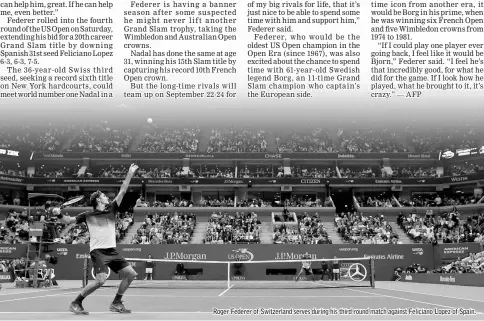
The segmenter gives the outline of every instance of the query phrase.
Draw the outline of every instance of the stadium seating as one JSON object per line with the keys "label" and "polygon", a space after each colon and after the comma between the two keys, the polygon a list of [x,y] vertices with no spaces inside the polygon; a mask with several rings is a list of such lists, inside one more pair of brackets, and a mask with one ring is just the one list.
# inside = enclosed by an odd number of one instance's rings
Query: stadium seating
{"label": "stadium seating", "polygon": [[196,226],[196,215],[188,213],[178,214],[176,211],[172,213],[156,213],[147,215],[141,227],[137,230],[137,234],[133,237],[132,244],[188,244]]}
{"label": "stadium seating", "polygon": [[257,216],[254,212],[250,213],[237,212],[234,216],[229,215],[226,213],[212,214],[207,226],[206,236],[204,240],[204,244],[229,244],[252,243],[260,243],[260,228],[259,230],[260,221],[258,221]]}

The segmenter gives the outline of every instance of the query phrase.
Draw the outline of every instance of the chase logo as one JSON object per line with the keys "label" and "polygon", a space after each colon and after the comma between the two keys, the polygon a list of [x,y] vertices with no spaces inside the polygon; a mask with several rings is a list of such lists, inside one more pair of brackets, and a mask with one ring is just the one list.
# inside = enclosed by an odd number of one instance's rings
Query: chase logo
{"label": "chase logo", "polygon": [[442,157],[445,159],[450,159],[454,157],[456,155],[451,151],[447,151],[443,153],[442,152]]}
{"label": "chase logo", "polygon": [[424,253],[424,252],[423,248],[412,248],[412,251],[414,255],[423,255]]}
{"label": "chase logo", "polygon": [[413,279],[411,275],[406,275],[405,278],[406,281],[412,281]]}

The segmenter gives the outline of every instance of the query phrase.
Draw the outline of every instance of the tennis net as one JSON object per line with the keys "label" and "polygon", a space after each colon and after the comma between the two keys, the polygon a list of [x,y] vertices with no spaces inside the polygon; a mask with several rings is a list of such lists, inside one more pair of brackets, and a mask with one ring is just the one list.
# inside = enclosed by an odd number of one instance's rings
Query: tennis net
{"label": "tennis net", "polygon": [[[137,288],[211,288],[224,289],[232,287],[239,288],[279,288],[283,289],[329,287],[337,288],[344,287],[375,287],[375,274],[373,258],[315,259],[282,260],[262,261],[209,261],[149,259],[128,258],[127,259],[138,274],[130,287]],[[84,269],[83,286],[93,280],[95,276],[90,260],[86,259],[84,263]],[[107,268],[108,280],[103,286],[118,286],[120,277]]]}

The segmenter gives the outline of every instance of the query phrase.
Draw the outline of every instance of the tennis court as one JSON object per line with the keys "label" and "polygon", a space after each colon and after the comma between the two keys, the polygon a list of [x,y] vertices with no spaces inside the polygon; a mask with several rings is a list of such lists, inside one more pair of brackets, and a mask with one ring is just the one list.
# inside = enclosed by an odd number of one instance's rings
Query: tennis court
{"label": "tennis court", "polygon": [[[266,319],[319,320],[324,318],[349,320],[362,319],[396,319],[400,320],[419,319],[455,319],[480,320],[484,319],[484,301],[481,288],[392,282],[376,282],[376,288],[366,287],[353,288],[331,282],[320,284],[301,281],[297,283],[292,281],[270,282],[249,281],[250,287],[243,281],[232,283],[230,289],[224,287],[225,282],[205,281],[136,281],[140,286],[129,290],[124,297],[126,307],[133,310],[133,314],[118,314],[109,311],[109,305],[116,291],[115,287],[103,287],[84,301],[84,307],[91,315],[73,315],[67,310],[69,304],[81,290],[79,281],[59,281],[60,286],[48,289],[16,289],[10,283],[0,291],[0,320],[76,320],[80,319],[101,320],[143,320],[166,319],[189,320],[209,319],[232,320],[242,319],[257,320]],[[368,308],[388,313],[381,315],[342,315],[341,308],[352,309],[353,313],[359,312],[366,313]],[[451,312],[451,308],[469,312],[474,310],[477,314],[464,316],[460,314],[447,316],[436,315],[436,310]],[[270,315],[262,314],[263,308],[266,314],[270,308],[277,310],[285,309],[289,315],[274,314]],[[390,309],[400,313],[413,311],[414,315],[397,315],[393,317],[389,316]],[[331,308],[338,310],[338,315],[327,315]],[[225,315],[214,315],[214,308],[220,313],[229,313]],[[247,314],[234,315],[235,311]],[[259,315],[253,312],[259,307]],[[416,314],[420,312],[432,313],[434,314]],[[117,281],[108,281],[113,286]]]}

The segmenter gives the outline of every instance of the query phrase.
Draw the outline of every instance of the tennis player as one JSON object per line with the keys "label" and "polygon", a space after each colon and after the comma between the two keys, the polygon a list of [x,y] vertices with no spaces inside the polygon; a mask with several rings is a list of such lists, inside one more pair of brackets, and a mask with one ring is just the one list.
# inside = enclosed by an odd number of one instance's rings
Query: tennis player
{"label": "tennis player", "polygon": [[321,263],[321,269],[322,273],[321,280],[319,281],[323,281],[326,274],[328,274],[328,280],[332,280],[332,272],[329,266],[327,261],[323,260]]}
{"label": "tennis player", "polygon": [[336,256],[334,256],[333,267],[333,271],[332,269],[333,275],[333,280],[340,280],[340,265],[339,261],[338,261]]}
{"label": "tennis player", "polygon": [[146,262],[145,273],[146,275],[144,280],[153,280],[153,274],[154,262],[152,259],[152,258],[151,254],[148,255],[148,259]]}
{"label": "tennis player", "polygon": [[[295,280],[297,283],[302,273],[305,272],[306,276],[308,274],[312,275],[312,281],[315,282],[315,278],[311,265],[311,261],[304,261],[303,260],[301,269]],[[307,260],[311,259],[311,255],[306,252],[303,256],[303,259]]]}
{"label": "tennis player", "polygon": [[90,253],[91,259],[96,276],[94,282],[88,284],[73,302],[69,305],[69,310],[75,314],[89,314],[84,309],[82,303],[86,297],[101,287],[105,282],[107,278],[107,266],[114,272],[118,273],[123,277],[116,295],[110,306],[110,311],[122,313],[130,313],[131,310],[126,309],[121,300],[123,295],[137,275],[137,274],[124,257],[119,254],[116,249],[116,236],[115,219],[117,210],[120,205],[127,190],[131,180],[138,168],[136,164],[132,164],[117,196],[111,205],[106,195],[100,191],[93,193],[90,197],[89,205],[93,207],[93,211],[79,214],[75,217],[60,214],[60,208],[55,209],[55,214],[66,224],[81,223],[85,222],[88,226],[90,237]]}

